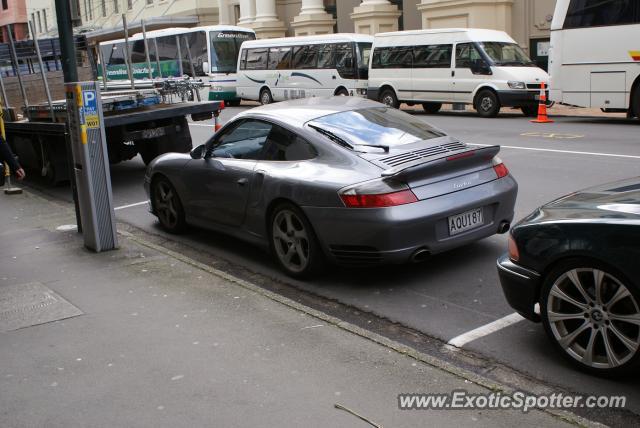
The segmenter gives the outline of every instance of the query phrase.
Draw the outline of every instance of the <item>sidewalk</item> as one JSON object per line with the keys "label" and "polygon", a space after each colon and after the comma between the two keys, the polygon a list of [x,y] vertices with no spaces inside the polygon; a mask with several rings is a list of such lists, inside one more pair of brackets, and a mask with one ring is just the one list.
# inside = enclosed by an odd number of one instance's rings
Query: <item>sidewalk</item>
{"label": "sidewalk", "polygon": [[71,206],[50,202],[26,190],[24,195],[0,197],[0,427],[80,427],[192,427],[296,427],[367,427],[371,426],[333,404],[339,403],[385,427],[450,426],[569,426],[556,417],[540,411],[456,410],[398,410],[398,393],[440,393],[463,389],[473,393],[489,392],[480,386],[423,363],[269,298],[248,288],[148,246],[127,235],[119,235],[119,250],[96,254],[85,249],[78,233],[55,230],[59,226],[74,222]]}

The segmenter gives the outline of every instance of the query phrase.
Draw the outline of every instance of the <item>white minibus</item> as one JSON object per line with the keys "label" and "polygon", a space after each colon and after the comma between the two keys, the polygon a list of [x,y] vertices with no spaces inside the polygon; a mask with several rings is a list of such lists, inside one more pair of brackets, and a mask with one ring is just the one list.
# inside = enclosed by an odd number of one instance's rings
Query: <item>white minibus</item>
{"label": "white minibus", "polygon": [[515,107],[521,109],[526,116],[536,115],[541,83],[549,81],[547,73],[535,65],[512,38],[502,31],[479,29],[438,29],[380,33],[375,35],[372,56],[370,63],[368,97],[397,108],[402,101],[408,104],[421,104],[427,113],[436,113],[444,103],[454,103],[471,104],[482,117],[496,117],[501,107]]}
{"label": "white minibus", "polygon": [[373,37],[368,35],[339,33],[315,36],[292,37],[251,41],[242,43],[238,64],[238,75],[237,92],[242,99],[257,100],[263,104],[290,99],[320,96],[341,95],[366,96],[368,65]]}
{"label": "white minibus", "polygon": [[640,0],[557,0],[556,7],[551,28],[551,46],[549,54],[550,86],[550,97],[553,101],[574,106],[599,108],[606,112],[626,112],[629,117],[640,117]]}

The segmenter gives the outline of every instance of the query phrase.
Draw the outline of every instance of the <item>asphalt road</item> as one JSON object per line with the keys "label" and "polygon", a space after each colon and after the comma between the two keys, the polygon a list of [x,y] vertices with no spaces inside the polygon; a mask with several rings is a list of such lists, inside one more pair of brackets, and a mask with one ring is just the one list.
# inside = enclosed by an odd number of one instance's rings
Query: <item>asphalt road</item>
{"label": "asphalt road", "polygon": [[[243,266],[260,275],[265,275],[406,325],[447,342],[472,330],[513,314],[502,294],[495,266],[495,259],[506,250],[506,236],[495,236],[461,249],[435,256],[423,264],[385,267],[363,270],[334,268],[323,277],[309,282],[294,281],[283,275],[261,251],[241,242],[213,233],[194,231],[186,235],[173,238]],[[552,124],[532,124],[520,114],[507,112],[497,119],[482,119],[469,112],[442,113],[428,116],[418,110],[412,113],[468,143],[482,145],[499,144],[503,146],[500,156],[520,184],[516,215],[517,220],[543,203],[573,191],[600,183],[640,175],[640,122],[622,119],[562,117]],[[628,396],[627,408],[640,415],[639,379],[603,380],[575,371],[555,353],[546,338],[541,325],[521,320],[465,344],[464,348],[478,352],[534,377],[585,394],[624,394]],[[144,166],[139,158],[111,167],[115,207],[121,207],[147,200],[142,185]],[[146,204],[117,209],[117,218],[156,234],[162,234],[155,218],[148,213]],[[191,124],[194,146],[205,141],[214,133],[210,121]],[[223,122],[247,107],[227,108],[222,116]],[[68,189],[61,187],[48,191],[68,201]]]}

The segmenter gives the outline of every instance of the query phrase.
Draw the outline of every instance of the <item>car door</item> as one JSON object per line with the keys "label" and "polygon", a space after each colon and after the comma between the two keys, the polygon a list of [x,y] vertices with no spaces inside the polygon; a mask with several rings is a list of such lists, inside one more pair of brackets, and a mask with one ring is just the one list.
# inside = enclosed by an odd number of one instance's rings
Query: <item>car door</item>
{"label": "car door", "polygon": [[244,222],[248,197],[255,175],[255,166],[262,153],[265,142],[272,128],[272,124],[256,119],[243,119],[224,130],[207,144],[207,152],[204,158],[191,160],[184,171],[189,177],[187,185],[189,196],[185,202],[189,215],[199,223],[238,226]]}
{"label": "car door", "polygon": [[430,102],[428,101],[440,102],[453,101],[453,84],[451,76],[452,72],[452,53],[453,45],[447,44],[442,44],[438,45],[422,45],[413,47],[413,65],[411,78],[412,84],[413,100],[417,102]]}
{"label": "car door", "polygon": [[482,56],[473,43],[466,42],[456,44],[455,55],[455,62],[452,79],[454,88],[455,100],[462,103],[473,103],[473,93],[480,83],[488,79],[488,75],[478,74],[473,74],[471,65],[475,61],[482,60]]}

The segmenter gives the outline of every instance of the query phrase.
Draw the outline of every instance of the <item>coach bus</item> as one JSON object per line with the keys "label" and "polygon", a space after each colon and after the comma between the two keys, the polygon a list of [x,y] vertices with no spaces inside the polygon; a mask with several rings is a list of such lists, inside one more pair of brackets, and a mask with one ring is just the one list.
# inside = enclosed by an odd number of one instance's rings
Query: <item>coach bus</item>
{"label": "coach bus", "polygon": [[[255,31],[246,28],[234,26],[208,26],[189,28],[172,28],[147,32],[147,41],[153,78],[168,78],[186,75],[203,80],[205,84],[200,98],[212,100],[223,100],[231,105],[239,104],[240,100],[236,94],[236,70],[238,54],[242,43],[247,40],[255,40]],[[124,83],[128,80],[125,39],[100,43],[101,56],[104,60],[108,82],[114,81]],[[133,75],[136,84],[142,84],[149,76],[146,59],[144,40],[142,33],[138,33],[129,38],[129,43]],[[99,75],[102,75],[102,67],[99,67]]]}
{"label": "coach bus", "polygon": [[290,99],[319,96],[346,95],[365,97],[367,89],[368,65],[373,37],[368,35],[339,33],[316,36],[306,36],[250,41],[243,43],[238,61],[238,94],[242,99],[257,100],[263,104]]}
{"label": "coach bus", "polygon": [[550,99],[560,103],[583,107],[599,108],[606,112],[626,112],[629,117],[640,117],[640,0],[557,0],[551,29],[550,69]]}

